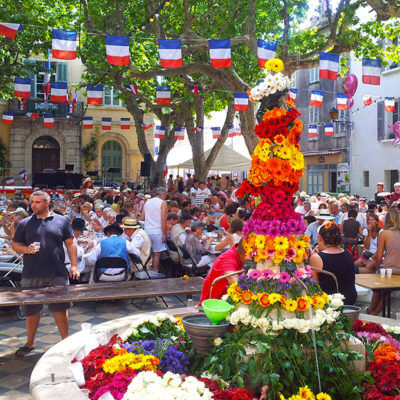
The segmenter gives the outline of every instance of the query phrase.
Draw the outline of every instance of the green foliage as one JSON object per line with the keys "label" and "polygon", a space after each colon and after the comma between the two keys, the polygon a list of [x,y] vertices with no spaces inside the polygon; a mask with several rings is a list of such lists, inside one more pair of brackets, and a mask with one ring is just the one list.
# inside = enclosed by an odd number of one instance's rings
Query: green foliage
{"label": "green foliage", "polygon": [[88,169],[91,163],[96,160],[97,156],[98,134],[99,136],[98,132],[94,132],[96,133],[91,137],[90,141],[86,145],[82,147],[82,152],[85,168]]}
{"label": "green foliage", "polygon": [[4,169],[9,168],[11,165],[7,158],[8,158],[9,150],[0,137],[0,167],[4,172]]}

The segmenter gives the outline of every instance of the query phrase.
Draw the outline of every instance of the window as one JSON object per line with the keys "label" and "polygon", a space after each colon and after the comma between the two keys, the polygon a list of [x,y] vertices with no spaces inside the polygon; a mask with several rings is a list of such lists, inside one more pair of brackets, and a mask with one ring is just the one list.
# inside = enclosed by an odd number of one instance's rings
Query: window
{"label": "window", "polygon": [[310,105],[309,110],[309,124],[314,124],[319,122],[319,114],[320,108],[316,107],[311,107]]}
{"label": "window", "polygon": [[[336,123],[335,126],[335,134],[340,135],[345,135],[347,132],[349,128],[344,124],[340,123]],[[350,117],[349,110],[338,110],[338,119],[344,121],[349,121]]]}
{"label": "window", "polygon": [[307,176],[307,193],[312,194],[319,193],[323,191],[324,189],[324,174],[323,170],[319,171],[308,171]]}
{"label": "window", "polygon": [[369,187],[369,171],[363,171],[363,186],[365,187]]}
{"label": "window", "polygon": [[319,82],[319,67],[313,67],[315,68],[311,68],[309,71],[310,76],[308,77],[310,78],[309,81],[310,84],[317,82]]}
{"label": "window", "polygon": [[106,86],[104,86],[103,99],[103,101],[104,105],[119,106],[125,106],[125,104],[120,98],[121,92],[116,89],[112,87]]}

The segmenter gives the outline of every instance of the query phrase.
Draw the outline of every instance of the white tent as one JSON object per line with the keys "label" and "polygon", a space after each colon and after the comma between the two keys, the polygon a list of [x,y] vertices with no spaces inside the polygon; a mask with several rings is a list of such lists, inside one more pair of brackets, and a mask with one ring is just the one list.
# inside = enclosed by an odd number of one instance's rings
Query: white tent
{"label": "white tent", "polygon": [[[217,156],[210,170],[217,171],[247,171],[250,169],[251,161],[250,159],[244,156],[224,144],[219,151]],[[173,161],[167,162],[168,168],[183,169],[194,169],[193,161],[192,158],[182,161],[176,161],[175,156]],[[207,149],[204,154],[205,158],[207,158],[211,150],[212,149]],[[181,154],[187,154],[188,152],[183,151],[178,146],[175,150],[179,150]]]}

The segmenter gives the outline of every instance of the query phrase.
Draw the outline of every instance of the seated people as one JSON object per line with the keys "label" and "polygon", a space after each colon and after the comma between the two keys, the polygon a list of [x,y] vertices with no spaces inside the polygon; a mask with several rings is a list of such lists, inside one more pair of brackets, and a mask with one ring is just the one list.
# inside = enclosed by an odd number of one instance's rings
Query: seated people
{"label": "seated people", "polygon": [[[333,222],[327,222],[319,228],[317,252],[312,255],[309,262],[310,266],[317,269],[331,272],[336,276],[338,284],[338,292],[345,296],[344,304],[352,305],[356,302],[357,294],[355,287],[355,274],[353,258],[348,251],[342,248],[342,240],[340,231],[337,225]],[[336,284],[333,278],[326,274],[313,271],[314,279],[318,281],[322,290],[328,294],[337,293]]]}
{"label": "seated people", "polygon": [[124,231],[122,237],[132,243],[135,248],[140,250],[140,257],[144,265],[149,258],[151,251],[151,245],[150,240],[147,234],[141,227],[137,220],[129,217],[124,217],[120,226]]}
{"label": "seated people", "polygon": [[[179,246],[184,247],[186,239],[187,234],[187,230],[190,226],[191,222],[191,216],[189,211],[183,211],[180,217],[180,220],[178,224],[174,225],[171,231],[171,240],[177,247]],[[179,260],[179,253],[170,250],[169,253],[172,260],[177,262],[181,260]]]}
{"label": "seated people", "polygon": [[348,212],[348,219],[347,219],[343,221],[343,231],[344,239],[348,241],[350,240],[355,241],[359,240],[358,239],[359,235],[362,236],[362,228],[360,222],[356,220],[358,213],[356,209],[350,208]]}
{"label": "seated people", "polygon": [[238,281],[238,275],[234,275],[218,281],[214,285],[210,297],[211,286],[215,279],[232,272],[241,270],[246,260],[246,253],[243,247],[242,240],[237,244],[236,244],[217,258],[212,267],[204,282],[199,305],[206,299],[211,298],[220,299],[225,293],[226,295],[227,286]]}
{"label": "seated people", "polygon": [[244,224],[242,220],[238,218],[234,218],[231,222],[228,235],[219,243],[215,246],[215,251],[219,251],[223,249],[227,246],[231,247],[240,242],[240,241],[243,237],[242,231]]}
{"label": "seated people", "polygon": [[209,265],[212,261],[211,257],[205,253],[207,253],[213,238],[209,237],[204,239],[202,237],[204,230],[204,224],[198,221],[195,221],[190,225],[191,231],[187,236],[185,242],[185,248],[191,256],[197,267],[201,267]]}

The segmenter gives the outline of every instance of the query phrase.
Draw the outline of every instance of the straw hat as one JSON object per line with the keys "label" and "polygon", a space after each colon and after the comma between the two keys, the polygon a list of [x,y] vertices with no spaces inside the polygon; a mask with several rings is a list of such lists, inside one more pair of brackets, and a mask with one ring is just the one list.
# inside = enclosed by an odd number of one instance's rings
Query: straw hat
{"label": "straw hat", "polygon": [[122,224],[119,226],[122,228],[132,229],[136,229],[141,228],[136,219],[128,217],[126,217],[122,220]]}
{"label": "straw hat", "polygon": [[318,215],[315,216],[316,219],[325,220],[332,220],[335,218],[333,217],[332,217],[328,209],[321,209]]}

